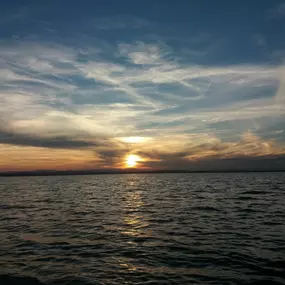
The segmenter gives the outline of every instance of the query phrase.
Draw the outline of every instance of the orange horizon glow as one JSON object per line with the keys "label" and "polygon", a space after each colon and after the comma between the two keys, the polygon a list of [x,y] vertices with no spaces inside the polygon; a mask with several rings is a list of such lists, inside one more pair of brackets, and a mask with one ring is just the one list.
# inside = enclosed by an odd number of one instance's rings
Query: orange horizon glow
{"label": "orange horizon glow", "polygon": [[[119,143],[113,143],[112,147],[105,150],[111,150],[111,157],[104,157],[101,153],[105,148],[75,148],[71,149],[59,148],[51,148],[35,146],[0,144],[0,172],[11,171],[62,170],[81,170],[114,169],[138,170],[160,168],[172,168],[171,159],[175,161],[173,168],[177,168],[177,159],[184,163],[189,162],[189,167],[193,164],[197,162],[217,159],[226,161],[226,159],[234,158],[267,157],[281,155],[282,157],[285,153],[285,147],[273,140],[266,140],[261,138],[250,131],[242,133],[241,138],[235,141],[224,141],[212,135],[185,135],[167,139],[163,137],[153,137],[146,143],[138,142],[144,137],[128,137],[128,140],[134,144],[127,145]],[[186,153],[182,159],[178,154],[182,152]],[[207,139],[208,145],[203,144]],[[143,157],[137,154],[143,153]]]}

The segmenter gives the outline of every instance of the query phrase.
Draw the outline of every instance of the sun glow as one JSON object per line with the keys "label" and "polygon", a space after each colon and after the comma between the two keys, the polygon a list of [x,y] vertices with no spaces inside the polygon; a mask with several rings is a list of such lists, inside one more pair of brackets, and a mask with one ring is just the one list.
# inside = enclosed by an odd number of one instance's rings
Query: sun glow
{"label": "sun glow", "polygon": [[126,143],[136,144],[137,143],[143,143],[149,140],[149,138],[145,137],[122,137],[124,138],[120,138],[120,140]]}
{"label": "sun glow", "polygon": [[126,158],[126,166],[129,167],[135,167],[137,166],[137,162],[141,161],[141,158],[137,155],[136,155],[130,154],[132,155],[128,155]]}

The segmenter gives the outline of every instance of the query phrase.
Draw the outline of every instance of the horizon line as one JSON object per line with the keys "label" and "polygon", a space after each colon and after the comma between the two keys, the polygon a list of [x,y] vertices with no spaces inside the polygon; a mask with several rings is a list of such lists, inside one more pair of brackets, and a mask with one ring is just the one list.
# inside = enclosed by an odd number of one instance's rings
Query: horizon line
{"label": "horizon line", "polygon": [[157,174],[162,173],[160,174],[183,173],[190,173],[188,174],[195,173],[249,173],[251,172],[256,173],[261,172],[259,173],[270,172],[268,173],[277,172],[285,172],[285,169],[234,169],[222,170],[224,169],[216,170],[187,170],[179,169],[181,170],[170,169],[150,170],[134,169],[130,170],[118,169],[104,169],[86,170],[82,169],[80,170],[30,170],[24,171],[4,171],[0,172],[0,177],[4,177],[27,176],[57,176],[64,175],[62,176],[69,175],[93,175],[116,174]]}

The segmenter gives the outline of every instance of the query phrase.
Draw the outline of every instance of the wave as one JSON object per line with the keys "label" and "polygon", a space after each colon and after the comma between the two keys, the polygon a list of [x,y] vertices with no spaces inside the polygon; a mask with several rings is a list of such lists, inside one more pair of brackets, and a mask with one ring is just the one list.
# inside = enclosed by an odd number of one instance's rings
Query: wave
{"label": "wave", "polygon": [[[22,276],[17,276],[5,274],[4,275],[0,275],[0,284],[7,285],[91,285],[91,283],[88,283],[85,281],[76,278],[72,279],[68,278],[64,278],[60,280],[56,280],[47,283],[39,281],[38,279],[34,277]],[[262,279],[258,280],[252,280],[244,282],[242,281],[234,280],[238,282],[233,284],[239,285],[237,284],[244,285],[283,285],[284,283],[275,280],[269,279]],[[160,284],[155,281],[151,280],[148,281],[144,283],[138,283],[141,284]],[[205,280],[212,281],[214,281],[210,278],[205,276]],[[93,285],[100,284],[104,284],[102,283],[96,282],[92,282]],[[168,284],[172,284],[170,279]],[[213,284],[220,284],[218,283],[210,283]],[[226,284],[222,282],[221,282],[221,284]],[[222,277],[221,280],[219,281],[222,281]],[[218,279],[217,282],[219,282]],[[162,283],[165,284],[167,283]]]}

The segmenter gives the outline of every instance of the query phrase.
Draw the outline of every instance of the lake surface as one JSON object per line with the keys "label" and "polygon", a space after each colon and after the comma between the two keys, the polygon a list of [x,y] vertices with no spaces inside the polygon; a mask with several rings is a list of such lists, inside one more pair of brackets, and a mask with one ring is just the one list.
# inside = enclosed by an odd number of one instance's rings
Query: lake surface
{"label": "lake surface", "polygon": [[109,175],[0,178],[0,284],[179,284],[285,284],[285,173],[239,173],[225,174],[147,174]]}

